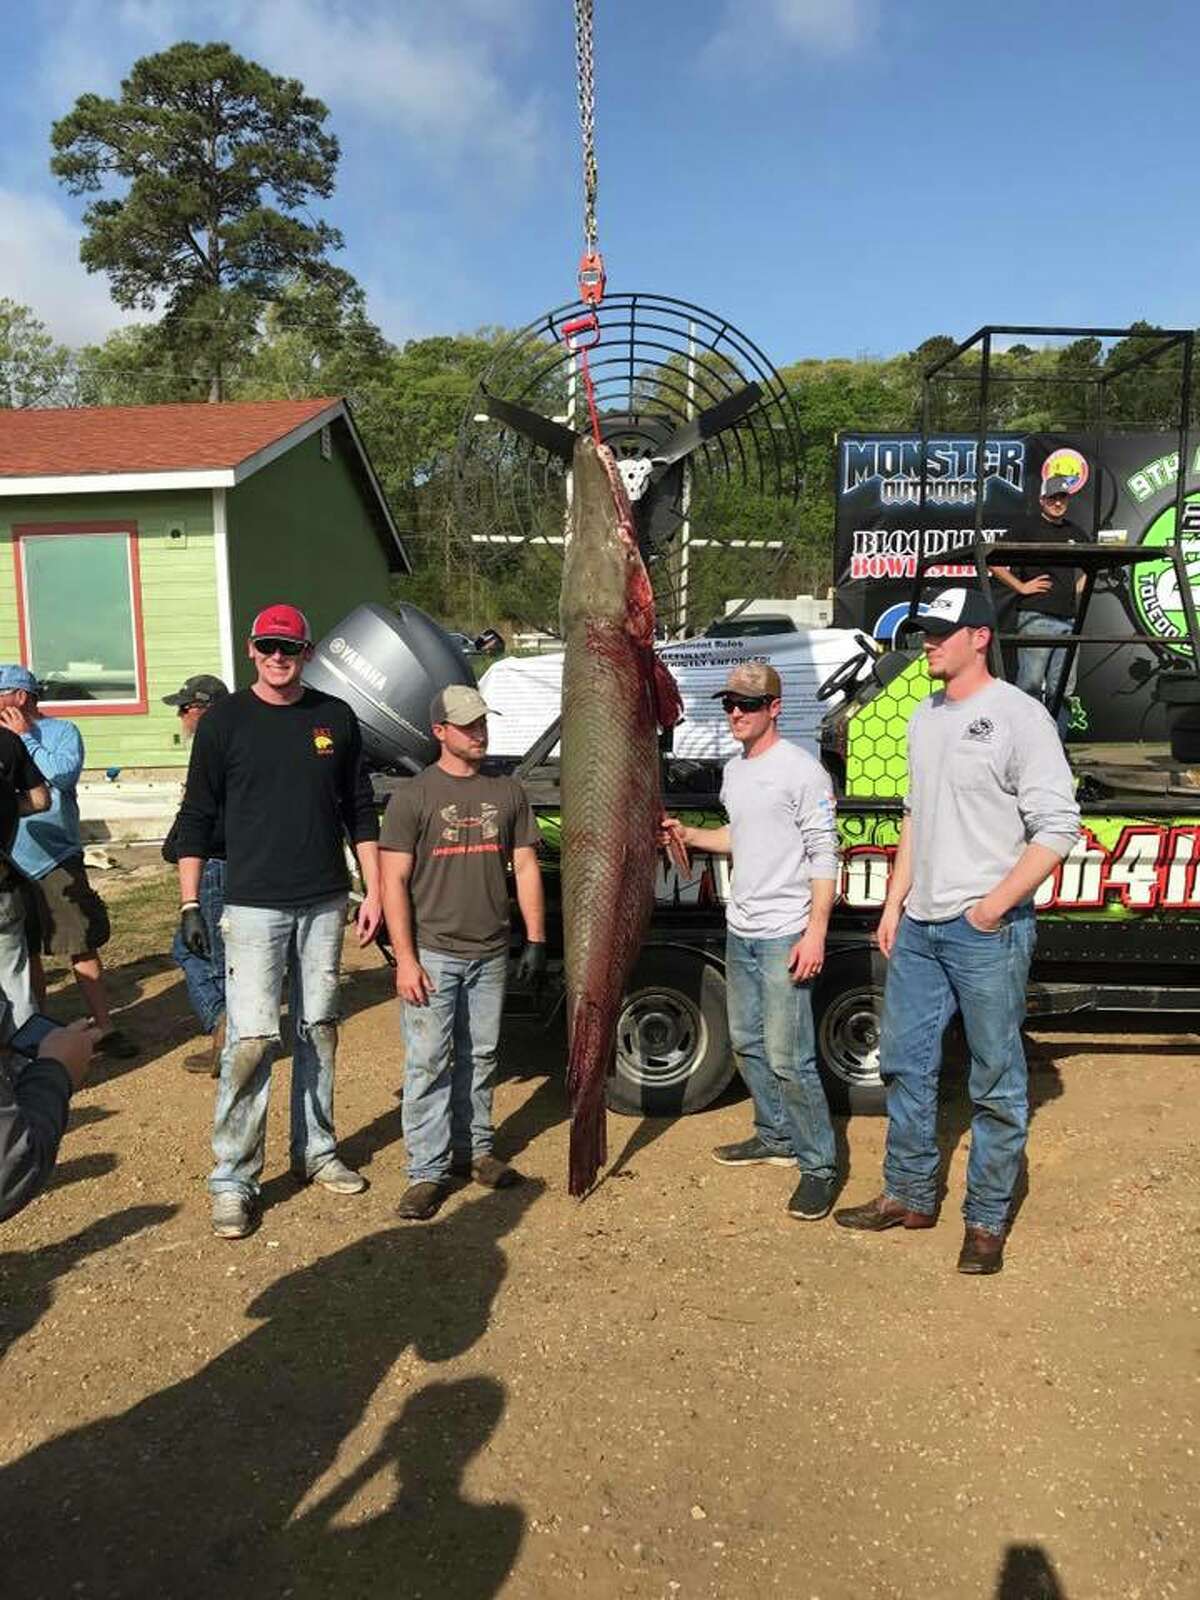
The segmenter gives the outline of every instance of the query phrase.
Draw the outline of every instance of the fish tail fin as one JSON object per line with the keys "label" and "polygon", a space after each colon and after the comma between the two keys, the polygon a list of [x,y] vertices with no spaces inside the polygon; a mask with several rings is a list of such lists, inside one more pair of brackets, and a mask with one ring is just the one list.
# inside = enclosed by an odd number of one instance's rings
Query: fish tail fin
{"label": "fish tail fin", "polygon": [[574,1012],[568,1058],[567,1081],[572,1107],[569,1153],[569,1194],[580,1197],[589,1191],[607,1157],[606,1119],[604,1085],[607,1065],[601,1052],[603,1037],[598,1007],[582,1000]]}

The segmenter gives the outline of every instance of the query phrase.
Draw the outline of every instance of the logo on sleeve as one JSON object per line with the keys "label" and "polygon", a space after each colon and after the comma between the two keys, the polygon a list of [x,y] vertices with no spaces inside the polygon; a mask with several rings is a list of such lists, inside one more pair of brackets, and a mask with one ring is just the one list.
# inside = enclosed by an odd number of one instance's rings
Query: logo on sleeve
{"label": "logo on sleeve", "polygon": [[320,756],[331,756],[336,752],[332,732],[328,727],[315,726],[312,733],[313,745],[315,753]]}
{"label": "logo on sleeve", "polygon": [[963,737],[982,742],[991,742],[994,732],[994,726],[991,720],[985,717],[981,717],[973,721],[966,729]]}

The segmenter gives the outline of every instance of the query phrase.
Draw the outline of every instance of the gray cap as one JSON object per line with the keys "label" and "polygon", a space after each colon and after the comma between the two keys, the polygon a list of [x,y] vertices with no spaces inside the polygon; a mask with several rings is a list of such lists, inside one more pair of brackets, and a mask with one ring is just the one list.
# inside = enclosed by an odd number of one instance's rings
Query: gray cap
{"label": "gray cap", "polygon": [[432,698],[430,709],[430,720],[432,724],[448,724],[464,726],[493,713],[475,687],[459,683],[449,685]]}
{"label": "gray cap", "polygon": [[1040,498],[1045,499],[1053,496],[1064,495],[1069,495],[1071,491],[1070,487],[1072,480],[1064,476],[1055,475],[1048,478],[1044,481],[1040,491]]}

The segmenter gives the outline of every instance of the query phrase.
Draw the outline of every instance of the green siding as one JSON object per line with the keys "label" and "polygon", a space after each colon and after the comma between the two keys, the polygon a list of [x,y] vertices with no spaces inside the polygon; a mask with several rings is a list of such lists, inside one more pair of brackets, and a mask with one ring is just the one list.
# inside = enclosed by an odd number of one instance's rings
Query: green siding
{"label": "green siding", "polygon": [[252,675],[245,644],[254,614],[269,602],[286,601],[303,608],[318,638],[358,603],[388,601],[389,575],[385,550],[351,463],[352,445],[344,425],[334,425],[332,459],[322,459],[318,432],[226,494],[234,658],[239,684],[248,684]]}
{"label": "green siding", "polygon": [[[183,766],[188,750],[179,740],[177,716],[160,698],[178,688],[185,676],[202,671],[221,673],[214,563],[211,490],[167,492],[30,497],[26,499],[0,499],[0,660],[18,660],[19,644],[12,526],[129,520],[137,529],[144,646],[149,708],[145,714],[91,714],[79,708],[68,713],[84,733],[88,768],[155,768]],[[187,537],[181,542],[167,540],[168,527],[183,525]]]}

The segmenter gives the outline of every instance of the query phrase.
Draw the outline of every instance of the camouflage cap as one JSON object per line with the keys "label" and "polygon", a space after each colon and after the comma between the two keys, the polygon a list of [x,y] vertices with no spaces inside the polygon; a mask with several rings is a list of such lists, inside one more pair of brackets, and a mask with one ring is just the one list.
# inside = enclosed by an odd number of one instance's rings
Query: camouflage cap
{"label": "camouflage cap", "polygon": [[753,696],[768,694],[773,698],[780,698],[782,691],[781,681],[777,670],[769,663],[758,661],[741,662],[732,668],[722,689],[716,692],[711,698],[721,698],[724,694],[731,693]]}

